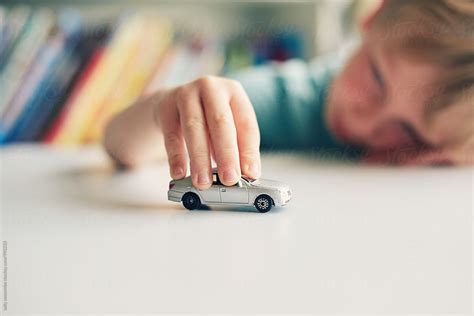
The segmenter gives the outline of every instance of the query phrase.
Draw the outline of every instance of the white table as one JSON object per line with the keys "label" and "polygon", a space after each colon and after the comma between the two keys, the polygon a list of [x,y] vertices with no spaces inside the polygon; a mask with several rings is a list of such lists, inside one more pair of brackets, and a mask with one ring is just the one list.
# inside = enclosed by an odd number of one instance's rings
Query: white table
{"label": "white table", "polygon": [[8,312],[120,312],[124,313],[171,312],[302,312],[325,313],[470,313],[472,297],[472,250],[473,168],[430,168],[418,169],[374,168],[330,163],[299,155],[270,155],[263,158],[264,176],[291,183],[294,200],[287,206],[263,215],[250,210],[185,211],[180,205],[165,200],[169,178],[166,165],[159,165],[132,172],[113,173],[103,152],[97,148],[62,150],[32,145],[10,147],[1,150],[1,195],[3,240],[7,241],[7,279]]}

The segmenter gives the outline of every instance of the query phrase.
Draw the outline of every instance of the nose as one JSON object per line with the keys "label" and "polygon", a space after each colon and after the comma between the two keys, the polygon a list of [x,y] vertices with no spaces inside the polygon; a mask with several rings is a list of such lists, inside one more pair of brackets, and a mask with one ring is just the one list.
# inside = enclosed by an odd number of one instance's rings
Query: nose
{"label": "nose", "polygon": [[380,118],[379,120],[377,116],[375,116],[371,118],[366,120],[362,123],[361,123],[359,128],[360,134],[360,138],[364,140],[370,144],[373,139],[377,138],[377,134],[380,130]]}
{"label": "nose", "polygon": [[351,124],[353,125],[351,129],[356,135],[353,135],[357,138],[365,141],[371,139],[377,132],[379,128],[381,120],[385,116],[384,111],[382,106],[377,106],[371,102],[359,102],[352,107],[352,111],[351,115],[354,119]]}

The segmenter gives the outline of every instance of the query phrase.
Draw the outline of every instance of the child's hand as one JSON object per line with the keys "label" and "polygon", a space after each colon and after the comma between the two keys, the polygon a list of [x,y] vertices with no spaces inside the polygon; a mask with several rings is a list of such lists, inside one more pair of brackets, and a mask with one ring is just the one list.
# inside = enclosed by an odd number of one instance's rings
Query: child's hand
{"label": "child's hand", "polygon": [[154,99],[154,114],[155,122],[162,131],[172,178],[176,179],[183,178],[186,174],[188,154],[190,159],[190,166],[193,185],[202,189],[209,188],[212,184],[211,161],[211,153],[216,162],[219,176],[222,183],[226,185],[233,185],[239,180],[241,173],[251,178],[259,178],[261,169],[259,150],[260,136],[255,113],[248,97],[239,82],[224,78],[205,76],[187,84],[169,90],[158,92]]}

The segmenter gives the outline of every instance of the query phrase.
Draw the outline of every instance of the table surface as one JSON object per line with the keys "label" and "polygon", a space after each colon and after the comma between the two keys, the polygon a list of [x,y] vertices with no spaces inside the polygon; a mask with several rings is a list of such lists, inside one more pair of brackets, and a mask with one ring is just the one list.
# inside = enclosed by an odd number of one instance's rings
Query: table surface
{"label": "table surface", "polygon": [[7,243],[7,300],[9,312],[120,312],[124,313],[171,312],[238,312],[387,313],[470,313],[472,297],[472,252],[473,168],[378,168],[325,162],[310,156],[290,154],[272,154],[263,156],[264,177],[290,183],[294,198],[288,206],[263,214],[247,209],[234,210],[222,208],[188,212],[178,204],[165,200],[169,178],[167,168],[163,163],[133,171],[114,172],[103,152],[97,147],[64,150],[41,146],[25,145],[1,149],[1,201],[3,238]]}

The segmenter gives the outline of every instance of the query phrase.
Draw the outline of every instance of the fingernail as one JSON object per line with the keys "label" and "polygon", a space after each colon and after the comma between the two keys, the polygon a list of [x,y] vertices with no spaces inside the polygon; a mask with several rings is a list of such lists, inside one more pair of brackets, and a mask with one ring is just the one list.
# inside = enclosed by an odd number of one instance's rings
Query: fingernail
{"label": "fingernail", "polygon": [[255,178],[259,176],[260,172],[259,169],[256,164],[251,164],[247,166],[247,175],[250,176],[255,177]]}
{"label": "fingernail", "polygon": [[177,167],[173,169],[173,177],[176,178],[180,178],[184,176],[184,172],[183,168],[179,167]]}
{"label": "fingernail", "polygon": [[239,177],[237,173],[234,169],[230,169],[223,172],[223,181],[230,183],[231,182],[237,181],[238,176]]}
{"label": "fingernail", "polygon": [[210,182],[210,178],[208,174],[209,173],[202,173],[198,175],[198,184],[203,185],[205,185],[209,183]]}

